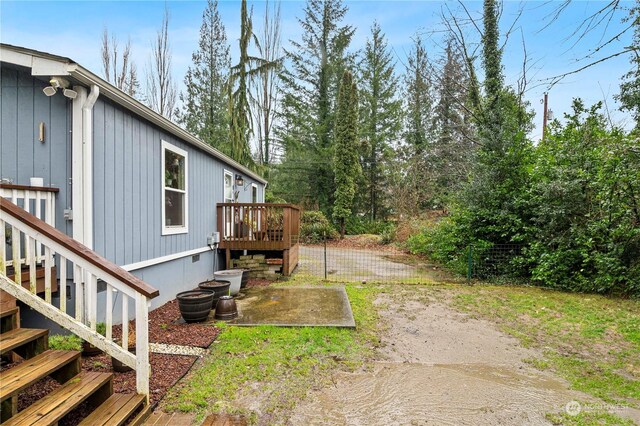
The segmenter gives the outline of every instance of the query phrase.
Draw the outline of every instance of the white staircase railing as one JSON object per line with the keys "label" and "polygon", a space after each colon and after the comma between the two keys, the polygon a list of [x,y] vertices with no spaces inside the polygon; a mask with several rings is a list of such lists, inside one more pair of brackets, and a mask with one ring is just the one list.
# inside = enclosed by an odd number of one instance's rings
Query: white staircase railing
{"label": "white staircase railing", "polygon": [[[10,294],[48,318],[132,368],[136,370],[137,392],[149,397],[149,379],[148,310],[151,299],[158,296],[159,292],[138,278],[102,257],[58,230],[9,201],[0,197],[0,289]],[[105,286],[104,309],[105,337],[96,331],[98,320],[98,283]],[[113,340],[114,308],[119,297],[122,331],[120,345]],[[35,276],[38,263],[45,271],[45,295],[43,300],[36,293]],[[58,307],[51,303],[51,272],[57,262],[59,301]],[[130,306],[134,307],[135,317],[135,352],[129,351],[129,320]],[[75,291],[75,307],[73,317],[67,311],[67,279],[72,280]],[[23,287],[20,279],[23,265],[28,268],[30,280],[29,290]],[[7,272],[12,266],[15,281],[8,278]],[[39,247],[43,247],[44,255],[38,258]],[[10,229],[10,236],[5,230]]]}

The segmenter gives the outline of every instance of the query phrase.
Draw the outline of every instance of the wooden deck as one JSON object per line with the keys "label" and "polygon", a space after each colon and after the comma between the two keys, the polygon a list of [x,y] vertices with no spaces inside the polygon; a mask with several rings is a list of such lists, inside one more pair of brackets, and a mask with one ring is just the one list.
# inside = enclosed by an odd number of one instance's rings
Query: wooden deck
{"label": "wooden deck", "polygon": [[300,225],[300,207],[289,204],[263,203],[218,203],[217,208],[217,228],[220,234],[220,248],[226,250],[228,268],[231,257],[231,251],[235,250],[260,251],[282,251],[283,265],[283,274],[289,276],[297,266],[298,260]]}

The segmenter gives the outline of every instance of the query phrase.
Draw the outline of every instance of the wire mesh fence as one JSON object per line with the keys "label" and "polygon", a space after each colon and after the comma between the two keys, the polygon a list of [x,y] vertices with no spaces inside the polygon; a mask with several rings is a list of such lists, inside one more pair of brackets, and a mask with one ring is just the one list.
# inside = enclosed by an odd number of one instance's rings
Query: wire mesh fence
{"label": "wire mesh fence", "polygon": [[519,244],[496,244],[489,247],[476,247],[471,244],[468,248],[468,267],[467,278],[490,279],[498,277],[511,276],[519,269],[519,264],[522,258],[522,254],[523,246]]}
{"label": "wire mesh fence", "polygon": [[438,267],[422,259],[389,247],[361,248],[338,246],[323,243],[316,245],[301,245],[297,273],[321,278],[326,280],[343,282],[350,281],[413,283],[429,282],[440,278],[439,274],[445,274]]}

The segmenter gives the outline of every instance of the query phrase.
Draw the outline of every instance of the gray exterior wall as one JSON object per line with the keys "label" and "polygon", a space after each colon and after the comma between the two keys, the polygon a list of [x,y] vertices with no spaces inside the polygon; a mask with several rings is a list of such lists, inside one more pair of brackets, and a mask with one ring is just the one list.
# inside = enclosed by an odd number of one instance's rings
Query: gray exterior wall
{"label": "gray exterior wall", "polygon": [[[94,250],[121,266],[200,248],[206,247],[206,237],[216,230],[216,204],[223,201],[224,170],[241,173],[207,154],[178,139],[104,98],[100,98],[94,107],[93,123],[94,127],[94,182]],[[162,207],[164,200],[162,193],[162,181],[161,146],[163,140],[188,152],[188,200],[189,206],[188,233],[162,236]],[[240,189],[240,202],[251,202],[250,178],[244,174],[247,191]],[[263,185],[259,183],[259,191],[263,192]]]}
{"label": "gray exterior wall", "polygon": [[[93,157],[94,251],[121,266],[206,247],[206,237],[216,230],[216,203],[223,202],[224,170],[243,175],[246,189],[239,189],[239,202],[251,202],[251,183],[258,184],[258,202],[264,201],[264,185],[204,152],[178,139],[156,126],[102,96],[95,103],[93,114]],[[0,71],[0,178],[10,178],[17,184],[28,185],[30,177],[43,177],[46,185],[61,188],[56,198],[56,227],[72,236],[72,221],[64,221],[64,209],[71,207],[71,124],[72,102],[60,94],[48,98],[42,91],[48,82],[31,77],[29,69],[2,64]],[[162,181],[161,146],[163,140],[188,152],[188,199],[189,204],[188,233],[162,236]],[[197,263],[189,256],[131,271],[160,291],[160,296],[151,303],[154,308],[175,297],[177,292],[193,288],[201,281],[212,277],[215,253],[208,251],[200,254]],[[38,142],[38,124],[45,122],[46,138],[44,143]],[[103,293],[98,296],[99,318],[104,318]],[[38,315],[23,315],[25,320],[39,322]],[[73,302],[68,302],[69,313],[73,314]],[[218,255],[218,270],[224,266]],[[59,302],[54,294],[54,305]]]}
{"label": "gray exterior wall", "polygon": [[[43,177],[45,186],[54,186],[60,189],[56,197],[56,227],[71,236],[72,232],[72,222],[64,220],[63,211],[71,205],[71,189],[68,183],[71,176],[71,137],[70,133],[71,111],[71,100],[61,95],[47,97],[41,90],[48,84],[31,76],[30,70],[1,63],[0,68],[0,178],[7,178],[20,185],[29,185],[31,177]],[[44,144],[38,140],[40,121],[45,124],[45,139]]]}
{"label": "gray exterior wall", "polygon": [[[185,142],[103,97],[94,106],[93,120],[94,140],[94,182],[94,250],[111,261],[122,266],[206,247],[206,237],[217,230],[216,204],[224,200],[224,170],[244,176],[246,190],[240,189],[239,202],[251,202],[251,182],[258,185],[259,202],[264,200],[264,185]],[[188,152],[188,233],[162,236],[162,180],[163,176],[161,160],[162,140]],[[193,263],[191,256],[131,271],[160,291],[160,297],[153,301],[154,307],[174,298],[175,293],[196,287],[197,283],[213,277],[213,252],[200,253],[200,261]],[[222,262],[218,262],[218,269],[224,266]]]}

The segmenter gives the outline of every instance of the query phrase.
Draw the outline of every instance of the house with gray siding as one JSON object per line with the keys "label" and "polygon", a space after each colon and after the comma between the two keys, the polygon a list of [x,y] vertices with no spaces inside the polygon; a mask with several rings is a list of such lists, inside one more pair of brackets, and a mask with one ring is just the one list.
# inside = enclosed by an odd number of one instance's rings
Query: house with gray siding
{"label": "house with gray siding", "polygon": [[[15,188],[43,188],[51,191],[52,202],[47,220],[56,228],[159,290],[161,295],[152,300],[152,309],[174,298],[176,293],[196,287],[199,282],[212,278],[214,269],[224,269],[224,254],[210,248],[211,238],[218,229],[217,204],[226,202],[263,203],[267,181],[218,151],[70,59],[0,43],[0,191],[9,199]],[[68,285],[67,299],[73,300],[73,285]]]}

